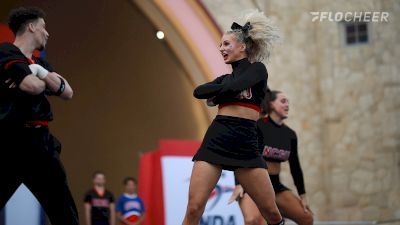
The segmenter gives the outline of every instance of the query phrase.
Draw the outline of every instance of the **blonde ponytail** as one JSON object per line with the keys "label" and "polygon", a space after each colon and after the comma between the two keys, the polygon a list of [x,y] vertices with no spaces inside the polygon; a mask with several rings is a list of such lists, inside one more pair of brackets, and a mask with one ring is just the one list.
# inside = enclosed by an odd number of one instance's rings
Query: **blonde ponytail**
{"label": "blonde ponytail", "polygon": [[280,35],[277,28],[270,19],[266,17],[263,13],[257,10],[246,15],[245,20],[246,23],[243,27],[235,23],[232,24],[232,30],[226,33],[233,33],[239,41],[246,44],[246,51],[248,58],[250,62],[260,62],[264,60],[264,59],[268,60],[273,47],[274,43],[280,39]]}

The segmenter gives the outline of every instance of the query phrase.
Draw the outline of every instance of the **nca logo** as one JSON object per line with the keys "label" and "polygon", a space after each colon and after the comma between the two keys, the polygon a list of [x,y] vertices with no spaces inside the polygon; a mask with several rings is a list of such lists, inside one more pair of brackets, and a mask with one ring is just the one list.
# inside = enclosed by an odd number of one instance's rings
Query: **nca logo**
{"label": "nca logo", "polygon": [[223,216],[219,215],[209,215],[209,216],[201,218],[200,225],[236,225],[235,217],[232,215],[229,216],[225,218]]}

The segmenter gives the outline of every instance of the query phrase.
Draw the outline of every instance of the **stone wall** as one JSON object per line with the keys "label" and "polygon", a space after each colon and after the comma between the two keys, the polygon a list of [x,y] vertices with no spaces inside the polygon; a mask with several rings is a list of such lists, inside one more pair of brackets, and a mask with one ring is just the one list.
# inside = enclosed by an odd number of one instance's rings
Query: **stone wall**
{"label": "stone wall", "polygon": [[[274,89],[281,90],[288,94],[291,102],[290,117],[287,122],[298,133],[300,157],[304,172],[308,197],[317,220],[382,220],[400,217],[400,76],[399,72],[400,48],[399,23],[400,2],[395,0],[379,1],[367,0],[347,1],[343,0],[333,1],[297,1],[291,0],[269,1],[248,1],[202,0],[221,27],[226,30],[230,24],[248,10],[257,8],[276,21],[284,37],[282,44],[277,45],[267,65],[269,73],[269,85]],[[389,22],[372,22],[368,25],[370,38],[367,44],[348,46],[344,43],[343,23],[329,21],[312,22],[311,11],[322,11],[341,12],[382,11],[389,12]],[[284,164],[283,181],[293,187],[288,167]]]}

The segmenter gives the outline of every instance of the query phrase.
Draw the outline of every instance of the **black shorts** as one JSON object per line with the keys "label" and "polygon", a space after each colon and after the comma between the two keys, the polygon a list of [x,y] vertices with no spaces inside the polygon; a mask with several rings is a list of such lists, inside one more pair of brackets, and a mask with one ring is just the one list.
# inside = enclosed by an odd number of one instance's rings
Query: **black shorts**
{"label": "black shorts", "polygon": [[269,175],[275,194],[285,191],[291,190],[288,188],[280,182],[280,180],[279,175]]}
{"label": "black shorts", "polygon": [[217,115],[209,127],[205,135],[202,143],[198,151],[193,158],[193,161],[205,161],[215,165],[220,165],[224,169],[233,171],[239,168],[266,168],[266,163],[262,157],[259,147],[259,142],[256,127],[256,122],[252,120],[243,118],[228,116]]}

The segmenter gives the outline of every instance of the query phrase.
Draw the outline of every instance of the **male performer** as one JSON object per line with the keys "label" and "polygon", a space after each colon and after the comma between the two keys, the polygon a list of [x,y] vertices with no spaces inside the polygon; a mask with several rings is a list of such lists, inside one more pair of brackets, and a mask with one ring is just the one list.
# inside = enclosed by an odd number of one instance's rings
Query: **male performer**
{"label": "male performer", "polygon": [[44,59],[33,57],[34,50],[44,50],[49,35],[45,27],[44,12],[37,8],[17,8],[10,13],[8,24],[16,38],[14,43],[0,43],[0,175],[3,181],[0,187],[0,209],[2,209],[18,187],[23,182],[41,203],[53,225],[79,225],[76,207],[67,183],[66,175],[59,157],[61,146],[60,142],[49,132],[48,123],[53,120],[53,117],[47,97],[52,95],[67,100],[72,98],[73,92],[66,79],[56,73]]}

